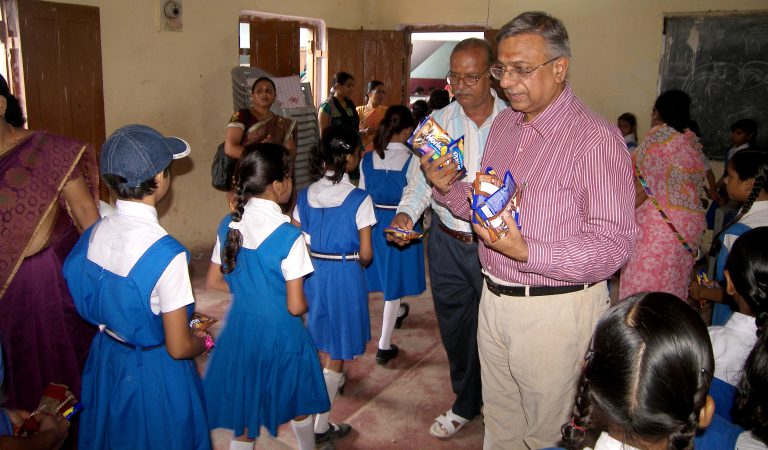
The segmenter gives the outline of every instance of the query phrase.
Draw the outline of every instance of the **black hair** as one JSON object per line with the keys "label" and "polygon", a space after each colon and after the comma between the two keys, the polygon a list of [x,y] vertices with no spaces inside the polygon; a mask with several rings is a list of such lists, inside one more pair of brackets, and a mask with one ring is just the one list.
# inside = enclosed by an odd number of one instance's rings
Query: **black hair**
{"label": "black hair", "polygon": [[334,184],[339,183],[346,172],[347,158],[348,154],[354,154],[359,151],[360,145],[360,136],[357,130],[345,124],[337,125],[332,125],[323,130],[321,142],[319,150],[314,156],[314,160],[312,167],[316,178],[322,178],[326,171],[333,171],[333,176],[326,177]]}
{"label": "black hair", "polygon": [[[140,200],[154,193],[158,186],[154,177],[141,182],[138,187],[131,187],[125,186],[127,179],[121,176],[113,174],[102,174],[102,177],[109,188],[115,192],[118,199],[129,199]],[[170,166],[164,169],[163,174],[167,177],[170,173]]]}
{"label": "black hair", "polygon": [[365,102],[367,103],[369,100],[369,94],[373,91],[378,87],[381,86],[385,86],[385,85],[382,81],[378,80],[372,80],[368,82],[367,87],[365,94]]}
{"label": "black hair", "polygon": [[737,391],[732,414],[735,423],[752,432],[763,444],[768,444],[768,334],[764,331],[768,323],[768,252],[765,247],[768,240],[768,227],[758,227],[740,236],[734,243],[729,255],[725,268],[728,272],[734,288],[738,294],[749,306],[756,317],[757,333],[757,340],[744,364],[741,378],[737,386]]}
{"label": "black hair", "polygon": [[739,129],[743,130],[747,134],[751,136],[749,142],[753,145],[755,141],[757,134],[758,126],[755,120],[749,119],[741,119],[731,124],[731,131],[735,131]]}
{"label": "black hair", "polygon": [[[253,197],[264,193],[269,185],[276,181],[282,181],[291,176],[291,160],[290,153],[281,145],[269,143],[259,143],[246,146],[244,152],[237,169],[234,201],[235,207],[231,214],[231,220],[236,223],[241,221],[246,203]],[[242,233],[237,229],[229,228],[224,246],[221,269],[222,273],[230,273],[235,269],[237,256],[242,245]]]}
{"label": "black hair", "polygon": [[571,421],[562,426],[563,445],[570,449],[581,449],[587,445],[593,445],[601,431],[611,430],[619,440],[627,438],[634,441],[653,442],[668,439],[668,449],[691,449],[701,409],[705,403],[714,368],[713,352],[706,326],[695,311],[683,301],[671,294],[655,292],[635,295],[610,309],[598,322],[585,361]]}
{"label": "black hair", "polygon": [[627,122],[631,127],[636,128],[637,126],[637,120],[635,115],[629,112],[625,112],[619,116],[617,120]]}
{"label": "black hair", "polygon": [[4,77],[0,74],[0,93],[6,100],[6,110],[4,116],[4,120],[13,127],[22,127],[26,121],[26,119],[23,114],[18,98],[11,94],[7,82]]}
{"label": "black hair", "polygon": [[655,101],[654,108],[657,112],[664,123],[682,133],[688,128],[690,119],[690,111],[691,99],[684,91],[674,89],[663,92]]}
{"label": "black hair", "polygon": [[490,67],[494,62],[493,50],[490,43],[487,40],[478,38],[468,38],[457,43],[451,53],[451,56],[460,51],[467,51],[475,48],[479,48],[485,53],[486,67]]}
{"label": "black hair", "polygon": [[268,81],[271,85],[274,91],[276,92],[276,87],[274,82],[271,78],[267,77],[258,77],[260,78],[256,79],[252,85],[251,89],[251,93],[253,93],[255,89],[257,84],[263,81]]}
{"label": "black hair", "polygon": [[427,103],[431,110],[437,110],[441,109],[450,104],[450,95],[447,90],[443,89],[434,89],[430,94]]}
{"label": "black hair", "polygon": [[416,122],[410,110],[406,106],[400,105],[393,105],[388,108],[383,119],[380,123],[373,141],[375,150],[379,156],[383,159],[385,158],[385,150],[392,137],[397,134],[408,128],[415,128]]}
{"label": "black hair", "polygon": [[763,190],[768,190],[768,154],[765,150],[753,149],[746,149],[737,152],[732,156],[728,163],[738,175],[740,180],[747,180],[754,177],[755,182],[749,195],[742,206],[738,214],[730,223],[737,223],[751,208],[754,202]]}
{"label": "black hair", "polygon": [[423,100],[418,100],[413,103],[412,107],[412,111],[415,119],[417,123],[420,123],[423,119],[429,115],[431,111],[427,102]]}
{"label": "black hair", "polygon": [[337,84],[339,85],[343,85],[350,80],[354,80],[354,76],[347,72],[338,72],[333,75],[331,83],[331,92],[333,95],[334,88]]}

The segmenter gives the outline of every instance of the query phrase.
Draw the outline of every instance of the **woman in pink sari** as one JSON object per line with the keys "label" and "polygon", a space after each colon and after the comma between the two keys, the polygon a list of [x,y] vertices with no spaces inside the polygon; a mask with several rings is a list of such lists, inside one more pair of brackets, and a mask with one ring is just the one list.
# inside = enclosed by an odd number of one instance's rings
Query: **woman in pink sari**
{"label": "woman in pink sari", "polygon": [[[638,292],[657,291],[670,293],[686,300],[690,275],[698,250],[705,225],[703,205],[701,201],[706,170],[700,143],[694,133],[687,129],[689,118],[690,98],[682,91],[672,90],[662,93],[656,101],[653,114],[653,126],[633,155],[636,171],[636,185],[637,195],[635,215],[639,228],[636,250],[622,270],[621,275],[619,299],[623,299]],[[668,219],[663,218],[660,208]]]}
{"label": "woman in pink sari", "polygon": [[98,219],[96,191],[98,182],[94,153],[90,146],[69,138],[23,129],[24,119],[17,99],[9,93],[5,79],[0,79],[0,230],[0,337],[7,364],[6,408],[34,411],[46,385],[51,382],[66,384],[79,398],[81,374],[95,329],[78,315],[62,274],[62,263],[79,237],[79,232],[95,223]]}

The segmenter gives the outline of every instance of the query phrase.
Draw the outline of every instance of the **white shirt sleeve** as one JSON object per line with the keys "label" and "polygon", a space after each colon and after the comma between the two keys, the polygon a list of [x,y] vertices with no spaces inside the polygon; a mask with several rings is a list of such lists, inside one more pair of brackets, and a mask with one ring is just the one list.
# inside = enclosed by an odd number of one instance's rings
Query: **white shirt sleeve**
{"label": "white shirt sleeve", "polygon": [[167,267],[159,279],[153,291],[153,297],[157,294],[159,311],[161,313],[167,313],[188,305],[194,303],[194,300],[187,262],[185,253],[179,253],[171,262]]}
{"label": "white shirt sleeve", "polygon": [[212,252],[211,258],[211,262],[220,265],[222,264],[221,259],[221,246],[220,241],[218,236],[217,235],[215,245]]}
{"label": "white shirt sleeve", "polygon": [[292,217],[297,223],[301,223],[298,205],[296,205],[292,213]]}
{"label": "white shirt sleeve", "polygon": [[376,220],[372,200],[370,195],[367,195],[365,199],[361,204],[356,214],[356,222],[358,230],[376,224]]}
{"label": "white shirt sleeve", "polygon": [[300,278],[314,271],[310,256],[304,240],[301,237],[296,239],[287,257],[282,261],[281,266],[282,273],[286,281]]}
{"label": "white shirt sleeve", "polygon": [[360,159],[359,168],[359,178],[358,187],[361,189],[365,190],[365,175],[363,169],[363,165],[362,158]]}

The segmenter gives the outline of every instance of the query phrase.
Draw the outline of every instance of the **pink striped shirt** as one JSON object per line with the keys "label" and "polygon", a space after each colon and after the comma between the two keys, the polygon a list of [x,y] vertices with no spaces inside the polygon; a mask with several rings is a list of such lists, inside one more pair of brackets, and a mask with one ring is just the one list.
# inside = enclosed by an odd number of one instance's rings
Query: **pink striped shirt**
{"label": "pink striped shirt", "polygon": [[[529,257],[527,262],[516,261],[488,248],[481,242],[479,248],[480,260],[485,271],[507,283],[538,286],[558,286],[601,281],[609,277],[625,263],[633,249],[637,230],[634,215],[634,190],[631,160],[622,136],[616,127],[588,109],[567,86],[560,96],[529,123],[524,122],[524,114],[508,109],[499,114],[493,123],[481,163],[481,168],[493,167],[500,176],[509,168],[517,183],[526,183],[521,202],[522,235],[528,244]],[[464,182],[455,184],[445,196],[433,189],[436,200],[444,204],[458,217],[468,219],[471,211],[466,197],[472,186]]]}

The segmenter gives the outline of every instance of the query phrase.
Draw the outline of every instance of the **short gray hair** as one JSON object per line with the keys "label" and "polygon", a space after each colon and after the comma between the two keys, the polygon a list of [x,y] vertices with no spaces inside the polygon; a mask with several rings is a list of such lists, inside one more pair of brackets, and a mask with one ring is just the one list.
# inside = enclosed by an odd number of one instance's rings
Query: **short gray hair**
{"label": "short gray hair", "polygon": [[466,51],[474,48],[478,48],[482,50],[485,54],[487,65],[490,66],[494,63],[494,58],[493,51],[491,45],[487,40],[478,38],[468,38],[459,42],[454,48],[451,53],[451,56],[460,51]]}
{"label": "short gray hair", "polygon": [[571,58],[571,53],[568,34],[564,24],[558,19],[544,12],[524,12],[513,19],[502,27],[497,34],[497,43],[507,38],[525,34],[535,34],[541,36],[547,43],[552,53],[551,57],[566,57]]}

